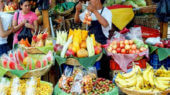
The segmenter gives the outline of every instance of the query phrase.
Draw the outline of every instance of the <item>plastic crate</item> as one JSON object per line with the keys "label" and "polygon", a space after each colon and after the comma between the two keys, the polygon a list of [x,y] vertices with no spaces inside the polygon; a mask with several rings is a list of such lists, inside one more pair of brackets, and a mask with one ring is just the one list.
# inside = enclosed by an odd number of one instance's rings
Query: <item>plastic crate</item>
{"label": "plastic crate", "polygon": [[[140,59],[142,60],[135,61],[136,65],[138,65],[143,69],[147,68],[146,67],[147,59]],[[113,70],[121,70],[121,69],[117,63],[112,59],[110,61],[110,69]],[[132,63],[130,63],[127,68],[130,69],[132,68]]]}
{"label": "plastic crate", "polygon": [[159,61],[159,58],[157,54],[155,53],[156,54],[151,54],[150,57],[150,62],[149,62],[151,66],[153,66],[154,69],[159,69],[163,64],[166,69],[170,68],[170,57],[169,57],[166,59],[162,61]]}

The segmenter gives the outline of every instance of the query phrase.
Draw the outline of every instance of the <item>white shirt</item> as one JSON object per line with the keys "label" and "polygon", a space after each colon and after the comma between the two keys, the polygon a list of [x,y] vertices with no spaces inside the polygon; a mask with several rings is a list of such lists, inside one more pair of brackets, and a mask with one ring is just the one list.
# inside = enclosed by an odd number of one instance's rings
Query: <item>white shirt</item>
{"label": "white shirt", "polygon": [[[0,11],[0,15],[2,23],[2,24],[4,31],[7,31],[9,26],[11,26],[12,22],[13,15],[1,12]],[[2,38],[1,36],[0,38],[0,45],[8,43],[7,42],[7,38],[9,37]]]}
{"label": "white shirt", "polygon": [[[101,15],[106,19],[109,24],[109,26],[105,28],[103,25],[102,28],[104,34],[108,39],[109,34],[109,30],[111,30],[112,26],[112,15],[111,11],[107,8],[105,7],[103,10],[102,14]],[[85,13],[87,10],[84,11],[84,12],[79,15],[80,21],[81,19],[82,23],[85,17]],[[91,14],[92,20],[93,21],[97,20],[97,19],[95,15],[96,14],[91,13],[93,14]],[[99,12],[100,14],[101,12],[101,10],[103,9],[97,11]]]}

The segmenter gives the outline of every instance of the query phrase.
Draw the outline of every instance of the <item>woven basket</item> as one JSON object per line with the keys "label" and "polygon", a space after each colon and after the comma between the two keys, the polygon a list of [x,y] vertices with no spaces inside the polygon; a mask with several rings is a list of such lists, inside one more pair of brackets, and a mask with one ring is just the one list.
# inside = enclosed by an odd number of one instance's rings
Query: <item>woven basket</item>
{"label": "woven basket", "polygon": [[156,11],[157,5],[149,5],[151,6],[141,7],[139,11],[141,13],[156,13]]}
{"label": "woven basket", "polygon": [[126,88],[120,86],[119,83],[116,82],[117,86],[119,87],[121,91],[128,95],[168,95],[166,94],[162,94],[164,93],[168,93],[170,90],[170,89],[167,90],[163,92],[157,92],[143,91],[139,91],[133,90]]}
{"label": "woven basket", "polygon": [[[81,65],[78,60],[77,60],[73,58],[68,58],[66,62],[67,65],[78,66],[80,66]],[[96,61],[98,61],[102,58],[103,54],[101,54]]]}
{"label": "woven basket", "polygon": [[74,8],[74,7],[70,9],[63,12],[61,12],[57,11],[57,14],[61,16],[66,16],[70,15]]}
{"label": "woven basket", "polygon": [[152,5],[153,4],[152,0],[145,0],[147,5]]}
{"label": "woven basket", "polygon": [[[32,76],[36,77],[40,77],[44,75],[49,71],[53,64],[51,64],[49,65],[39,69],[32,70],[24,74],[21,78],[31,78]],[[14,77],[16,75],[14,75],[9,71],[5,74],[10,77]]]}

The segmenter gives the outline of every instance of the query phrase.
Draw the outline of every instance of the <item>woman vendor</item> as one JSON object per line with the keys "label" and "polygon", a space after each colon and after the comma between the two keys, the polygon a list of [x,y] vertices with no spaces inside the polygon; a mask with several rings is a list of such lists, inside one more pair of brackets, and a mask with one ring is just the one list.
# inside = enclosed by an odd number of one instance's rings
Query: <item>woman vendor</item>
{"label": "woman vendor", "polygon": [[107,39],[109,35],[109,30],[111,29],[112,23],[112,14],[110,10],[105,7],[103,7],[103,4],[105,0],[89,0],[89,4],[88,5],[87,10],[84,11],[84,12],[80,13],[80,12],[82,8],[82,4],[80,1],[76,7],[75,22],[77,23],[81,21],[83,22],[83,21],[85,17],[85,13],[88,10],[91,14],[92,20],[90,25],[88,26],[89,34],[95,34],[95,38],[98,42],[102,44],[106,44]]}
{"label": "woman vendor", "polygon": [[[107,40],[109,36],[109,30],[111,30],[112,24],[112,14],[110,10],[105,7],[103,7],[104,1],[106,0],[89,0],[89,3],[87,7],[87,10],[83,11],[85,12],[80,13],[80,12],[82,8],[82,4],[83,3],[79,2],[76,7],[75,20],[76,23],[83,21],[85,17],[86,11],[88,11],[92,14],[90,14],[92,19],[91,23],[88,27],[89,35],[91,34],[95,34],[95,37],[96,41],[104,45],[105,44],[107,43]],[[103,56],[99,63],[97,61],[97,64],[100,64],[100,70],[98,70],[98,76],[101,77],[109,79],[109,74],[110,70],[109,65],[109,58],[105,55],[103,55]],[[100,63],[101,61],[101,65]]]}

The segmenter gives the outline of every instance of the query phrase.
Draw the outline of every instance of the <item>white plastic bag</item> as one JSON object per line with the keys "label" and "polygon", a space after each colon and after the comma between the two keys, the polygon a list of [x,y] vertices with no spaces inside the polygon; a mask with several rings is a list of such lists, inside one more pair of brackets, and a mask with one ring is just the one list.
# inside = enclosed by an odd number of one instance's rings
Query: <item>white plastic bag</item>
{"label": "white plastic bag", "polygon": [[36,91],[37,83],[36,79],[34,77],[30,77],[32,78],[28,81],[27,82],[27,86],[25,95],[36,95]]}
{"label": "white plastic bag", "polygon": [[147,38],[145,41],[145,43],[149,44],[154,45],[157,43],[163,43],[159,40],[161,40],[160,37],[155,37],[157,38]]}
{"label": "white plastic bag", "polygon": [[130,30],[130,32],[126,33],[125,37],[126,35],[126,39],[133,40],[137,40],[143,42],[142,34],[141,29],[141,27],[132,27]]}
{"label": "white plastic bag", "polygon": [[20,81],[18,77],[17,77],[13,79],[11,90],[11,95],[21,95],[21,91],[20,93],[19,90]]}
{"label": "white plastic bag", "polygon": [[0,80],[0,95],[7,95],[7,90],[5,89],[9,88],[10,84],[9,80],[7,78],[3,78],[3,76]]}

